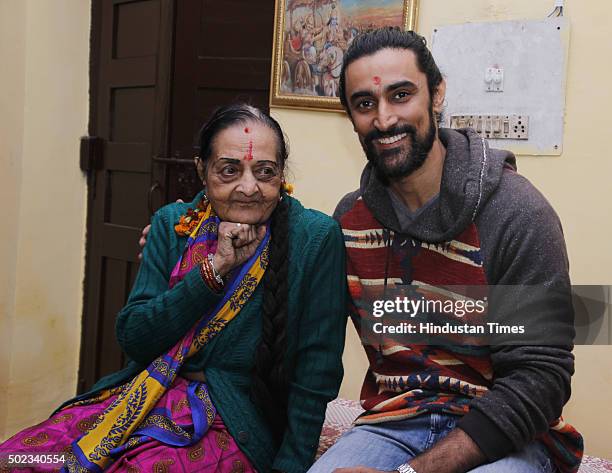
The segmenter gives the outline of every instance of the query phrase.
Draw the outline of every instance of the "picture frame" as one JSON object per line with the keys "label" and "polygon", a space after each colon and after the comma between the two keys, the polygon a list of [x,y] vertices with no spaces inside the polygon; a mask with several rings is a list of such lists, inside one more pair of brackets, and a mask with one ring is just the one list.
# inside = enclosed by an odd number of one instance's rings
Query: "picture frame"
{"label": "picture frame", "polygon": [[384,26],[398,26],[408,30],[416,29],[419,0],[276,0],[274,37],[270,94],[270,107],[276,107],[326,111],[344,111],[336,92],[344,52],[354,37],[361,32]]}

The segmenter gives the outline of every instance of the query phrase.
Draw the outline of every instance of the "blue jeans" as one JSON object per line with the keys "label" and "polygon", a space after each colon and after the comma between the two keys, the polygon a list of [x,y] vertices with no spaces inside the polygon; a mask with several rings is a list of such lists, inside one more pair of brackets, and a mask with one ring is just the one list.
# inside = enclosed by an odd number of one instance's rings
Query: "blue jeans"
{"label": "blue jeans", "polygon": [[[362,465],[385,471],[392,471],[398,466],[431,447],[455,428],[458,417],[451,415],[431,413],[404,420],[387,422],[375,425],[362,425],[354,427],[341,436],[339,440],[310,468],[309,473],[331,473],[336,468]],[[556,470],[545,447],[540,442],[533,442],[520,452],[512,454],[495,462],[479,466],[470,473],[551,473]]]}

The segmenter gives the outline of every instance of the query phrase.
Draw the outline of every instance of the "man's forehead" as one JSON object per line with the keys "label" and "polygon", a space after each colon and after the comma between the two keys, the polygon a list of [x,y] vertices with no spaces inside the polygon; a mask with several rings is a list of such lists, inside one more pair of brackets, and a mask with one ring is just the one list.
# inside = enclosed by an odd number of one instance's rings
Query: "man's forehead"
{"label": "man's forehead", "polygon": [[374,85],[386,84],[408,80],[414,83],[420,83],[419,79],[423,74],[419,69],[414,52],[407,49],[397,49],[385,48],[373,54],[361,57],[350,64],[346,70],[346,78],[347,88],[358,86],[362,87],[370,82]]}

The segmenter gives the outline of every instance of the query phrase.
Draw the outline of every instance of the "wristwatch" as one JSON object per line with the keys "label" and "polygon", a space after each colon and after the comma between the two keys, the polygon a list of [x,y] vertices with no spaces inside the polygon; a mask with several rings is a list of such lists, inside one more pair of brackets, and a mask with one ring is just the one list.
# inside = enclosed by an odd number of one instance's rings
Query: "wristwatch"
{"label": "wristwatch", "polygon": [[403,463],[394,469],[400,473],[417,473],[408,463]]}

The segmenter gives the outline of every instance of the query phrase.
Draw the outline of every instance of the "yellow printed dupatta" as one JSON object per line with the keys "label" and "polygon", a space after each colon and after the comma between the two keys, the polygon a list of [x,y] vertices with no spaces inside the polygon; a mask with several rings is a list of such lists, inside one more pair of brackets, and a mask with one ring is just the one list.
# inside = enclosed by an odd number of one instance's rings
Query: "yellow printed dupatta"
{"label": "yellow printed dupatta", "polygon": [[[93,471],[101,472],[111,464],[117,454],[128,441],[137,444],[138,437],[129,438],[138,428],[163,394],[169,389],[185,360],[197,353],[237,315],[253,293],[263,277],[267,266],[270,232],[269,225],[265,236],[252,257],[240,267],[233,271],[223,297],[216,307],[206,313],[172,349],[156,359],[143,371],[124,386],[101,393],[95,400],[99,401],[119,392],[117,397],[98,418],[91,429],[72,444],[72,453],[62,471],[73,472]],[[188,239],[184,252],[174,268],[169,284],[170,289],[186,274],[204,260],[209,252],[216,251],[219,219],[207,204],[204,214]],[[206,392],[199,395],[207,400],[207,429],[214,419],[215,412],[204,384],[200,386]],[[89,402],[85,400],[70,404],[63,408]]]}

